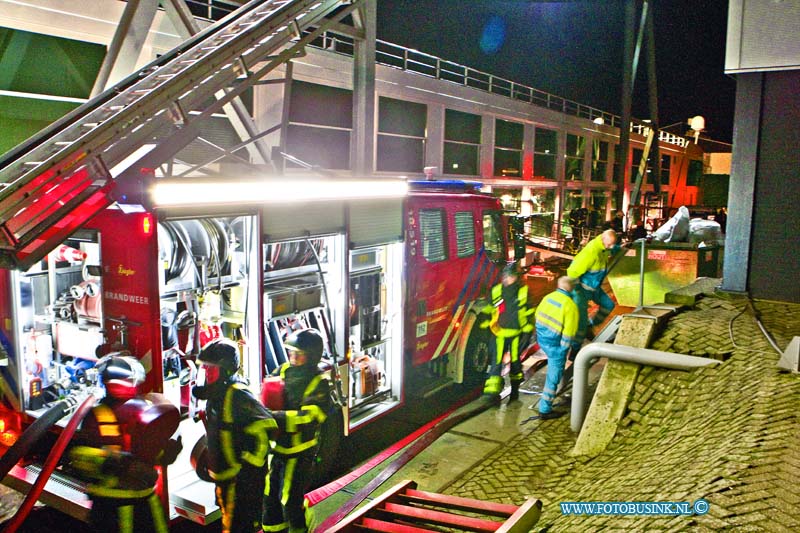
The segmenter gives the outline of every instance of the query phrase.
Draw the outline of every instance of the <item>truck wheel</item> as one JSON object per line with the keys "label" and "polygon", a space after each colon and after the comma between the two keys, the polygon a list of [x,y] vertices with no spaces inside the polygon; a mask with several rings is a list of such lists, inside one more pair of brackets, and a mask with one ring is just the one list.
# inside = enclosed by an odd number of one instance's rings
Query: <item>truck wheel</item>
{"label": "truck wheel", "polygon": [[489,364],[490,348],[490,344],[493,340],[491,333],[488,329],[480,328],[478,315],[470,314],[467,319],[465,325],[468,329],[468,337],[464,353],[464,367],[465,379],[471,381],[475,381],[484,379]]}

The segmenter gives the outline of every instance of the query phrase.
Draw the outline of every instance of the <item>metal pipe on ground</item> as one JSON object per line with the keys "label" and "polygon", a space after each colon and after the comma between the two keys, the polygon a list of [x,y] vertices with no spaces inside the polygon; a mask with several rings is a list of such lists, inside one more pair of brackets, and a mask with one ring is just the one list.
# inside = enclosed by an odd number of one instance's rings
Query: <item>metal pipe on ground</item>
{"label": "metal pipe on ground", "polygon": [[718,360],[654,350],[607,343],[590,343],[582,348],[577,355],[574,363],[573,394],[572,398],[570,422],[572,431],[576,433],[580,432],[583,424],[587,409],[586,400],[588,380],[588,374],[591,359],[602,357],[610,359],[665,368],[684,370],[710,366],[720,363]]}

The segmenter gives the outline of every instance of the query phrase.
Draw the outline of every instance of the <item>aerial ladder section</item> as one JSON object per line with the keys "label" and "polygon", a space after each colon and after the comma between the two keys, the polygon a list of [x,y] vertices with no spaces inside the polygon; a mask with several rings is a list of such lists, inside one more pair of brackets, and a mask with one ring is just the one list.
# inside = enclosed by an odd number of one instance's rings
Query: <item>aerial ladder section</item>
{"label": "aerial ladder section", "polygon": [[129,192],[131,182],[141,179],[143,168],[153,169],[169,160],[199,135],[205,121],[275,68],[303,54],[306,45],[359,8],[363,0],[253,0],[100,94],[9,152],[0,157],[0,268],[28,268],[94,215]]}
{"label": "aerial ladder section", "polygon": [[329,529],[327,533],[354,533],[366,531],[388,533],[434,533],[440,531],[461,531],[505,533],[522,533],[530,531],[540,517],[542,505],[540,500],[530,497],[520,506],[485,501],[417,490],[417,484],[409,479],[394,486],[357,512]]}

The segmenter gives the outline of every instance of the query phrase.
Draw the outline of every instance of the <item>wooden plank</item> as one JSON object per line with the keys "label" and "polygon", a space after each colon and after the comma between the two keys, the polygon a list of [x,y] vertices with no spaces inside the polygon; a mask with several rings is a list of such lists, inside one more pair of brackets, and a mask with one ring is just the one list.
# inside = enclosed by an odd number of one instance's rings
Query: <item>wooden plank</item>
{"label": "wooden plank", "polygon": [[442,507],[467,511],[480,512],[494,516],[503,517],[508,517],[512,515],[517,511],[519,507],[515,505],[498,503],[435,493],[410,489],[399,495],[400,499],[432,505],[438,505]]}
{"label": "wooden plank", "polygon": [[419,520],[433,524],[451,527],[459,527],[470,531],[491,533],[497,531],[503,524],[500,522],[484,519],[471,517],[422,508],[413,507],[404,505],[387,502],[381,510],[388,514],[411,520]]}
{"label": "wooden plank", "polygon": [[540,517],[542,507],[542,503],[539,499],[529,498],[523,505],[519,507],[518,511],[507,520],[504,523],[495,533],[528,533],[538,521]]}

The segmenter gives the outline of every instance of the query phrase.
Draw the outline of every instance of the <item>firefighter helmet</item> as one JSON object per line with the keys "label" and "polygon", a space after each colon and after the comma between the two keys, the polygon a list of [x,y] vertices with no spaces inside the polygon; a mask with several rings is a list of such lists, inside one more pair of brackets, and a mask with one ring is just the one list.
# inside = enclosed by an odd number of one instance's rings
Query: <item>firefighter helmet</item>
{"label": "firefighter helmet", "polygon": [[239,367],[239,348],[236,343],[228,339],[215,339],[208,343],[201,351],[197,359],[199,363],[218,366],[229,375],[236,373]]}
{"label": "firefighter helmet", "polygon": [[501,272],[503,277],[508,276],[519,277],[519,270],[518,266],[516,262],[508,262]]}
{"label": "firefighter helmet", "polygon": [[322,357],[324,346],[323,338],[317,330],[309,328],[292,333],[286,340],[284,344],[287,348],[303,352],[307,358],[306,364],[310,364],[315,367],[320,361]]}
{"label": "firefighter helmet", "polygon": [[136,394],[138,385],[145,380],[146,372],[140,361],[130,356],[124,356],[114,352],[102,358],[97,364],[97,368],[101,380],[106,390],[107,395],[115,399],[126,400],[133,398]]}

